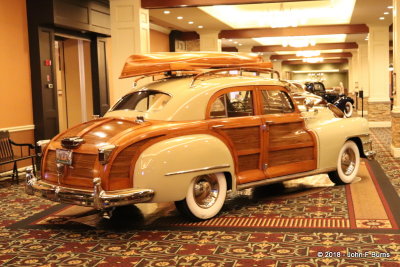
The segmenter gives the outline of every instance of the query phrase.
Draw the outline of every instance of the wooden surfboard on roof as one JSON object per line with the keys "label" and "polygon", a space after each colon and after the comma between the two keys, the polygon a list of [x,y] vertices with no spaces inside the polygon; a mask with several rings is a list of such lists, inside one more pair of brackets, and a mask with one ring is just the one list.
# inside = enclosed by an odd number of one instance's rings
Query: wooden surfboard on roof
{"label": "wooden surfboard on roof", "polygon": [[120,78],[125,78],[146,75],[153,75],[159,73],[171,71],[192,71],[204,69],[229,68],[240,67],[272,68],[272,62],[264,62],[262,56],[252,53],[244,53],[202,52],[187,52],[183,53],[171,52],[161,52],[159,53],[153,53],[130,56],[126,61],[121,74]]}

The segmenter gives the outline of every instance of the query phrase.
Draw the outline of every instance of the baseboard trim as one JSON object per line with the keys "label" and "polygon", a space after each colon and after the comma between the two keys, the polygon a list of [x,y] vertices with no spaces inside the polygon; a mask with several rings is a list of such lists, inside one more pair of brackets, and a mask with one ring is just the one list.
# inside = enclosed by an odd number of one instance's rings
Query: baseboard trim
{"label": "baseboard trim", "polygon": [[370,121],[368,122],[369,128],[376,128],[391,127],[391,121]]}
{"label": "baseboard trim", "polygon": [[[9,171],[1,172],[0,174],[0,178],[7,177],[11,176],[13,171],[11,170]],[[18,168],[18,172],[20,173],[24,173],[28,167],[32,167],[32,165],[29,165],[24,167]]]}
{"label": "baseboard trim", "polygon": [[392,144],[391,143],[391,147],[390,152],[391,150],[391,155],[395,158],[400,158],[400,148],[392,146],[394,145]]}
{"label": "baseboard trim", "polygon": [[35,129],[35,125],[25,125],[21,126],[10,127],[4,128],[0,128],[0,131],[18,132],[20,131],[33,130]]}

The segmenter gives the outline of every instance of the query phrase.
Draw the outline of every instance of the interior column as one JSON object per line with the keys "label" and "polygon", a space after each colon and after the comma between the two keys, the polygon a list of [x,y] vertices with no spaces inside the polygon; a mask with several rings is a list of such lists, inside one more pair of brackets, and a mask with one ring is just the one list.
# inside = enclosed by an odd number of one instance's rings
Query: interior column
{"label": "interior column", "polygon": [[389,127],[391,124],[390,110],[389,85],[389,26],[381,26],[369,25],[368,57],[369,61],[369,70],[370,92],[368,102],[368,119],[370,127]]}
{"label": "interior column", "polygon": [[358,92],[359,88],[358,89],[359,79],[359,68],[360,66],[358,64],[358,51],[352,51],[352,56],[350,60],[351,64],[351,71],[350,76],[351,74],[352,83],[349,87],[349,94],[354,100],[355,98],[355,92]]}
{"label": "interior column", "polygon": [[135,54],[145,53],[150,51],[149,31],[149,11],[141,8],[141,0],[110,0],[111,34],[111,59],[110,70],[111,104],[115,103],[118,99],[132,88],[133,80],[129,78],[125,79],[119,79],[120,74],[126,60],[130,55]]}
{"label": "interior column", "polygon": [[219,38],[219,31],[217,30],[199,30],[197,31],[200,36],[200,51],[208,51],[221,52],[221,41]]}
{"label": "interior column", "polygon": [[364,97],[363,101],[360,96],[358,102],[358,113],[361,114],[361,110],[363,109],[365,115],[368,111],[368,107],[369,85],[369,78],[368,57],[368,44],[365,42],[362,42],[358,43],[358,55],[359,77],[359,93],[362,91]]}
{"label": "interior column", "polygon": [[393,109],[391,113],[392,131],[392,137],[391,152],[392,156],[396,157],[400,157],[400,98],[398,88],[400,88],[400,53],[399,49],[400,41],[400,19],[398,15],[397,17],[397,12],[400,11],[400,0],[394,0],[393,3],[394,8],[393,11],[393,58],[394,74],[393,85],[397,93],[394,96]]}

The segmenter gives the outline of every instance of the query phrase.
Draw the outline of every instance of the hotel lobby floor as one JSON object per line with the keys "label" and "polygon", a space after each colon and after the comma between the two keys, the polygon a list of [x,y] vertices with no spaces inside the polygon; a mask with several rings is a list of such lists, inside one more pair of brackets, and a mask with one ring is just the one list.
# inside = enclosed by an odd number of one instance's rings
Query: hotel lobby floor
{"label": "hotel lobby floor", "polygon": [[359,173],[359,182],[344,186],[333,186],[322,177],[319,184],[310,184],[307,180],[297,183],[289,183],[244,191],[239,195],[230,198],[219,217],[203,223],[192,223],[179,216],[172,205],[167,203],[160,205],[145,204],[117,210],[111,220],[104,219],[95,211],[74,206],[55,204],[39,198],[24,195],[23,185],[12,185],[5,181],[0,184],[0,262],[2,266],[57,266],[61,265],[98,266],[319,266],[399,266],[400,259],[399,202],[400,161],[392,158],[388,152],[390,129],[372,129],[374,147],[378,152],[377,162],[364,163]]}

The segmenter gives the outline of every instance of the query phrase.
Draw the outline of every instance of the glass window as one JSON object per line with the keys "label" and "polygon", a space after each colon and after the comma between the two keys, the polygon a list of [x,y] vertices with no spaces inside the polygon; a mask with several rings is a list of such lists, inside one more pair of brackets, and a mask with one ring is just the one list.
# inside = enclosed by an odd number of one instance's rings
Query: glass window
{"label": "glass window", "polygon": [[112,110],[133,110],[141,112],[149,112],[158,111],[162,109],[167,103],[171,97],[167,94],[154,90],[145,90],[143,91],[139,91],[130,93],[126,95],[115,104]]}
{"label": "glass window", "polygon": [[250,116],[254,115],[253,106],[253,102],[252,91],[234,91],[222,95],[213,102],[211,106],[210,117],[213,118],[236,117],[246,116]]}
{"label": "glass window", "polygon": [[292,102],[287,93],[282,91],[276,90],[262,90],[263,112],[263,114],[289,113],[294,112],[294,107]]}

